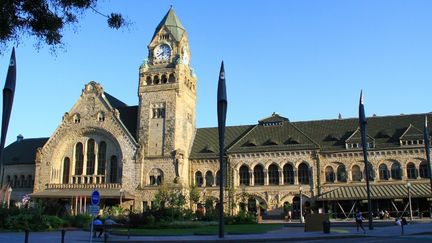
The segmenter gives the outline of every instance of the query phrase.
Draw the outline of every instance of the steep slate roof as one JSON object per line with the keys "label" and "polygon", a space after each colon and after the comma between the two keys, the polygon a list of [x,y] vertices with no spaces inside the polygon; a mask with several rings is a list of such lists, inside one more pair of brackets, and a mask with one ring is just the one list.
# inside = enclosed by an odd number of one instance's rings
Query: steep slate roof
{"label": "steep slate roof", "polygon": [[9,145],[4,149],[4,155],[3,160],[5,165],[28,164],[34,164],[35,160],[36,152],[37,148],[42,147],[46,143],[49,138],[32,138],[30,139],[24,139],[20,141],[16,141]]}
{"label": "steep slate roof", "polygon": [[113,108],[125,107],[128,105],[126,104],[120,100],[118,99],[106,92],[104,92],[104,94],[106,98],[110,104]]}
{"label": "steep slate roof", "polygon": [[[218,134],[218,127],[212,128],[202,128],[197,130],[193,144],[191,153],[190,158],[218,158],[219,149]],[[243,126],[232,126],[226,127],[225,136],[225,148],[229,148],[238,138],[242,136],[254,127],[254,125],[247,125]]]}
{"label": "steep slate roof", "polygon": [[128,106],[124,107],[118,107],[117,109],[119,110],[120,114],[120,118],[123,123],[134,138],[137,139],[137,124],[138,110],[138,106]]}
{"label": "steep slate roof", "polygon": [[406,130],[401,136],[400,139],[403,140],[410,140],[419,139],[423,139],[423,131],[422,131],[415,127],[411,124],[410,124],[408,128]]}
{"label": "steep slate roof", "polygon": [[180,41],[185,31],[185,29],[181,23],[174,10],[172,6],[171,7],[167,13],[158,25],[155,30],[154,34],[152,38],[153,39],[160,30],[165,26],[173,36],[174,37],[176,41]]}
{"label": "steep slate roof", "polygon": [[138,107],[139,106],[128,106],[125,103],[106,92],[104,92],[106,99],[110,104],[113,108],[115,108],[119,111],[120,115],[120,118],[122,122],[134,138],[137,139],[137,130],[136,132],[137,127]]}
{"label": "steep slate roof", "polygon": [[[276,114],[270,117],[260,120],[258,125],[227,127],[227,136],[225,144],[228,153],[241,153],[275,151],[285,151],[303,149],[319,149],[324,152],[339,151],[347,151],[345,144],[347,140],[351,137],[350,141],[356,138],[356,132],[358,128],[358,118],[326,120],[291,122],[287,119]],[[369,139],[375,141],[375,148],[370,149],[382,149],[400,147],[399,141],[406,131],[406,137],[415,131],[416,138],[420,136],[420,130],[424,125],[424,118],[426,114],[413,114],[411,115],[383,116],[381,117],[376,116],[367,118],[368,125],[367,130]],[[217,128],[202,128],[197,130],[191,154],[191,158],[217,158],[218,148],[218,137]],[[432,121],[432,115],[430,112],[427,117]],[[361,148],[354,148],[350,150],[358,150]],[[207,145],[212,145],[206,149],[205,149]],[[214,153],[208,152],[214,150]]]}

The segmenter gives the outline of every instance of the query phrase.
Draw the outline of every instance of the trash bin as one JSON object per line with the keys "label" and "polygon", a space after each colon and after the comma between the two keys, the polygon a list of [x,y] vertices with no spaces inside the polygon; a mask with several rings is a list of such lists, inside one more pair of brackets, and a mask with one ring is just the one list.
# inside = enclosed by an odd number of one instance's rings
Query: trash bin
{"label": "trash bin", "polygon": [[324,222],[323,220],[323,233],[327,233],[326,234],[330,233],[330,222],[329,220],[325,220]]}

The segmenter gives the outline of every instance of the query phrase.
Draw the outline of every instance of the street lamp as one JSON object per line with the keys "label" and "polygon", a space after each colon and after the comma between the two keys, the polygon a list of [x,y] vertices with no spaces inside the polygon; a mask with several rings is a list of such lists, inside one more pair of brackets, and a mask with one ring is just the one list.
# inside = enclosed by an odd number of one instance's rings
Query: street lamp
{"label": "street lamp", "polygon": [[124,193],[124,191],[125,191],[122,187],[119,192],[120,192],[120,208],[122,205],[122,197]]}
{"label": "street lamp", "polygon": [[8,195],[7,208],[11,207],[10,206],[10,202],[11,194],[13,190],[12,187],[9,187],[8,191],[9,193]]}
{"label": "street lamp", "polygon": [[409,205],[410,215],[410,221],[413,221],[412,211],[411,200],[411,190],[410,192],[411,187],[411,183],[409,181],[406,186],[407,186],[408,192]]}
{"label": "street lamp", "polygon": [[303,223],[303,206],[301,205],[303,204],[302,200],[303,202],[302,197],[302,186],[299,187],[300,197],[300,223]]}

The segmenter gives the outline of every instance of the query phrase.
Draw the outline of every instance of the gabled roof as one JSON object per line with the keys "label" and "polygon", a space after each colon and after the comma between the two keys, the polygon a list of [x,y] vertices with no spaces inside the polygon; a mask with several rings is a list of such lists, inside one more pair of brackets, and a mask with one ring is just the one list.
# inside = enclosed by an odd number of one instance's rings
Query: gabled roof
{"label": "gabled roof", "polygon": [[[258,125],[226,127],[230,137],[225,140],[226,149],[228,153],[248,153],[274,151],[286,151],[304,149],[319,149],[324,152],[339,151],[346,151],[345,141],[353,142],[357,138],[360,142],[360,133],[358,129],[358,118],[325,120],[290,122],[280,116],[276,115],[260,120]],[[400,148],[399,138],[406,132],[406,137],[412,133],[419,136],[422,132],[415,127],[422,127],[424,124],[424,118],[425,114],[414,114],[410,115],[385,116],[381,117],[377,116],[367,118],[368,123],[367,130],[369,139],[374,140],[375,144],[374,149]],[[198,128],[191,155],[191,159],[212,157],[217,158],[218,151],[214,153],[199,153],[205,146],[210,144],[218,150],[218,137],[217,128]],[[431,120],[432,114],[426,114]]]}
{"label": "gabled roof", "polygon": [[35,162],[36,152],[39,147],[43,147],[46,142],[47,142],[48,138],[31,138],[29,139],[24,139],[20,141],[16,141],[7,146],[4,150],[3,160],[5,165],[26,164],[34,164]]}
{"label": "gabled roof", "polygon": [[[218,134],[218,130],[217,126],[212,128],[205,128],[197,129],[191,152],[190,158],[218,158],[219,150]],[[232,146],[233,143],[254,127],[254,125],[247,125],[245,126],[230,126],[226,127],[224,144],[226,149]]]}
{"label": "gabled roof", "polygon": [[268,125],[279,124],[286,121],[289,121],[289,119],[281,116],[278,114],[274,112],[273,112],[271,116],[265,118],[258,121],[258,124],[261,125]]}
{"label": "gabled roof", "polygon": [[[361,133],[360,128],[357,128],[356,131],[354,131],[351,135],[345,142],[348,143],[360,143],[361,141]],[[374,141],[374,138],[370,136],[369,135],[368,133],[367,136],[368,141]]]}
{"label": "gabled roof", "polygon": [[[273,115],[272,117],[260,120],[260,124],[254,127],[246,134],[242,137],[239,137],[237,142],[232,147],[228,149],[228,152],[255,152],[278,151],[288,150],[309,149],[314,149],[318,147],[316,143],[294,125],[287,120],[287,119],[277,115]],[[256,141],[256,146],[243,146],[251,141]]]}
{"label": "gabled roof", "polygon": [[405,131],[400,137],[401,140],[412,140],[423,139],[423,131],[422,131],[411,124],[410,124],[408,128]]}
{"label": "gabled roof", "polygon": [[165,26],[175,39],[176,41],[180,41],[185,31],[185,29],[181,23],[174,10],[172,5],[167,13],[158,25],[155,30],[154,34],[152,38],[153,39],[160,30]]}

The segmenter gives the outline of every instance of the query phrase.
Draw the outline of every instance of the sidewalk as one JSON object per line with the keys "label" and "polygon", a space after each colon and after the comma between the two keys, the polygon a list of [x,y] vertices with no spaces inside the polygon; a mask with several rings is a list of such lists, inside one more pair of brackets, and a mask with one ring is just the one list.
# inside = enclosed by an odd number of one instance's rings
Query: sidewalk
{"label": "sidewalk", "polygon": [[[367,230],[366,235],[361,232],[357,232],[353,224],[341,227],[333,227],[330,234],[325,234],[321,232],[304,232],[302,227],[290,227],[289,225],[280,230],[270,232],[263,234],[232,235],[228,234],[223,239],[219,239],[217,235],[201,236],[196,235],[180,236],[133,236],[128,240],[127,236],[123,236],[111,235],[108,242],[200,242],[253,242],[286,241],[322,240],[326,239],[349,238],[374,237],[380,237],[393,238],[401,236],[401,228],[397,226],[377,227],[371,231]],[[405,236],[412,235],[427,234],[426,237],[432,238],[432,223],[430,222],[416,222],[410,225],[404,227]],[[29,236],[29,242],[57,243],[61,241],[61,232],[56,231],[54,232],[31,232]],[[90,233],[85,231],[77,230],[79,231],[70,231],[66,232],[65,242],[89,242]],[[0,242],[15,243],[20,243],[24,242],[24,232],[9,232],[7,233],[0,233]],[[92,242],[103,242],[102,238],[94,238]]]}

